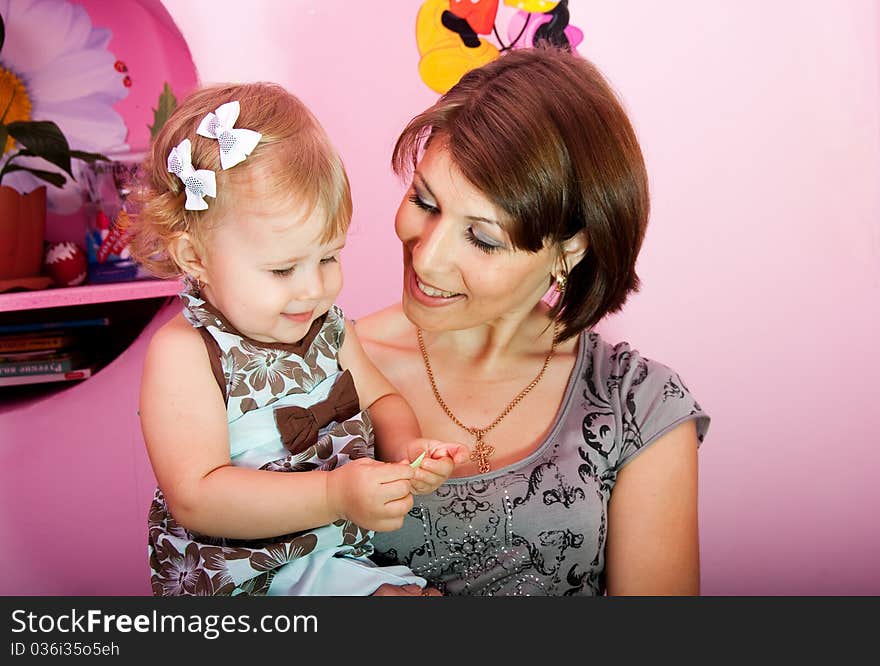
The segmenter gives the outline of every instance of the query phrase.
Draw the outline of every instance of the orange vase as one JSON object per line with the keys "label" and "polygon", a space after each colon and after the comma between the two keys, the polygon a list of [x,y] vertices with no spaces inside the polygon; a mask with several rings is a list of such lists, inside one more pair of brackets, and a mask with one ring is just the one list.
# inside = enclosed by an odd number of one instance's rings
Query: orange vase
{"label": "orange vase", "polygon": [[9,186],[0,186],[0,292],[17,288],[26,289],[41,289],[51,284],[51,280],[41,274],[46,218],[46,186],[41,186],[27,194],[22,194]]}

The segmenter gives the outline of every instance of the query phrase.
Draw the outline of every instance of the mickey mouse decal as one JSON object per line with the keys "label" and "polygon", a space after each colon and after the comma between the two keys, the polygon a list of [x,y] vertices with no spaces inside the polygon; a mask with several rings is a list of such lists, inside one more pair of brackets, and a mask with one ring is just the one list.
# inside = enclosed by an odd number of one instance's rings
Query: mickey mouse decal
{"label": "mickey mouse decal", "polygon": [[[419,72],[422,79],[431,89],[441,94],[446,92],[468,71],[494,60],[504,50],[533,46],[542,40],[563,48],[574,49],[583,39],[583,32],[569,23],[568,0],[504,0],[504,4],[519,10],[509,20],[507,28],[507,45],[503,42],[496,25],[499,0],[427,0],[421,7],[417,16],[416,37],[420,55]],[[493,41],[480,35],[493,36]]]}

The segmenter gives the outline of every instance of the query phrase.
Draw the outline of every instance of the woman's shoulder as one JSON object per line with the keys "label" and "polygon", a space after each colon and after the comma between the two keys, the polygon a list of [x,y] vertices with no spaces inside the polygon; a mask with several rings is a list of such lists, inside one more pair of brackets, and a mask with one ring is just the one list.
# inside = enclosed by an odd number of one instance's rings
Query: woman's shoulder
{"label": "woman's shoulder", "polygon": [[610,343],[594,332],[586,333],[584,366],[579,378],[584,383],[582,396],[586,399],[585,406],[588,411],[605,410],[617,415],[619,432],[621,463],[625,462],[638,450],[685,420],[696,419],[699,442],[703,440],[709,425],[709,417],[678,373],[667,365],[647,357],[627,342]]}
{"label": "woman's shoulder", "polygon": [[371,345],[377,347],[396,347],[412,336],[413,326],[404,313],[399,302],[383,309],[357,319],[356,326],[358,337],[365,345]]}
{"label": "woman's shoulder", "polygon": [[605,385],[616,388],[630,388],[641,385],[650,379],[665,378],[676,373],[668,366],[645,356],[627,341],[609,342],[596,332],[587,332],[585,341],[586,351],[585,362],[587,366],[584,377],[600,381]]}

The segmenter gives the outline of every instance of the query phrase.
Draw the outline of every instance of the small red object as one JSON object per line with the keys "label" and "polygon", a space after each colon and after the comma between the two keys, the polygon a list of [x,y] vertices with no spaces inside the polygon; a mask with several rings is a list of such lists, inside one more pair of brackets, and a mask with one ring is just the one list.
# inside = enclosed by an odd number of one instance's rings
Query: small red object
{"label": "small red object", "polygon": [[99,230],[109,230],[110,226],[110,222],[108,217],[102,210],[98,210],[96,214],[96,225]]}
{"label": "small red object", "polygon": [[119,60],[117,60],[114,65],[116,71],[120,72],[120,73],[129,71],[126,65],[123,61]]}
{"label": "small red object", "polygon": [[488,34],[492,32],[498,8],[498,0],[451,0],[449,11],[456,16],[466,20],[473,31],[478,34]]}
{"label": "small red object", "polygon": [[[117,255],[121,253],[128,241],[127,227],[129,226],[130,219],[127,213],[123,210],[119,214],[106,235],[102,234],[103,239],[101,244],[98,248],[96,255],[99,263],[103,263],[111,253]],[[107,227],[100,226],[103,224],[110,224],[108,218],[99,210],[98,227],[103,230]],[[103,214],[103,220],[100,218]]]}
{"label": "small red object", "polygon": [[84,250],[76,244],[69,242],[53,242],[48,245],[44,258],[44,271],[52,280],[56,287],[70,287],[79,285],[86,281],[87,273],[87,260]]}
{"label": "small red object", "polygon": [[131,77],[127,75],[124,79],[123,82],[124,86],[128,88],[132,86],[132,81]]}

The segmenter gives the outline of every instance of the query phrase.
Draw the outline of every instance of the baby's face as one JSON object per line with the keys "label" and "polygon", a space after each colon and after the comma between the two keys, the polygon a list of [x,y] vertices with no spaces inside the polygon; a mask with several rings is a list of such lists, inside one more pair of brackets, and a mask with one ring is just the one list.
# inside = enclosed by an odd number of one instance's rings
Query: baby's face
{"label": "baby's face", "polygon": [[327,226],[326,216],[317,208],[307,217],[297,210],[275,210],[227,219],[211,232],[205,245],[203,260],[206,269],[204,294],[241,334],[263,342],[295,343],[305,337],[313,321],[328,311],[342,287],[340,256],[345,240],[344,234],[324,243],[320,239]]}

